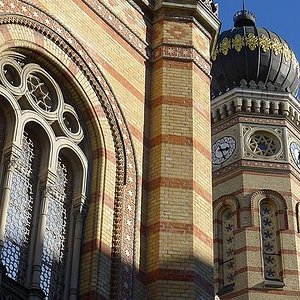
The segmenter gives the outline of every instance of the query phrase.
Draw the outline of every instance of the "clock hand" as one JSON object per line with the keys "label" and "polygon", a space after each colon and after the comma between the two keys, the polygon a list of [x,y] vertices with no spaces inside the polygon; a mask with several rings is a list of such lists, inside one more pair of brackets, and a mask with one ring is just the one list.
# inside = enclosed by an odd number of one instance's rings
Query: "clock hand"
{"label": "clock hand", "polygon": [[220,145],[219,147],[220,151],[224,159],[226,158],[224,154],[224,151],[227,151],[231,148],[227,146],[227,148],[225,145],[225,148],[222,148]]}
{"label": "clock hand", "polygon": [[225,150],[226,151],[230,149],[230,147],[228,146],[226,147],[225,145],[225,148],[222,148],[220,147],[221,152],[223,150]]}

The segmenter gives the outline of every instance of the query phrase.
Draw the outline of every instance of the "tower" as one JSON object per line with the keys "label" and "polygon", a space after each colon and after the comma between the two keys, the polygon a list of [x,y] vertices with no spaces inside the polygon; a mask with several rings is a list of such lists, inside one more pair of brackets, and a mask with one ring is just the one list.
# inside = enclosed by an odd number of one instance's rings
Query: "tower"
{"label": "tower", "polygon": [[299,198],[298,194],[300,182],[299,153],[299,124],[300,104],[296,97],[299,85],[299,65],[294,54],[285,41],[276,34],[266,29],[256,27],[255,15],[243,9],[234,16],[234,28],[220,34],[213,57],[212,82],[212,149],[213,183],[215,276],[215,289],[221,299],[298,299],[300,291],[298,271],[299,267]]}

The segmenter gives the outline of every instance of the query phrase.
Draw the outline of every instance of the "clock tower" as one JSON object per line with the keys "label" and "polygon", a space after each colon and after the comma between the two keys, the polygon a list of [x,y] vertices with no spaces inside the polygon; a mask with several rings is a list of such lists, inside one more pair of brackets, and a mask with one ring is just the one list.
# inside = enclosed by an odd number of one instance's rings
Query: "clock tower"
{"label": "clock tower", "polygon": [[293,52],[285,41],[275,33],[264,28],[257,27],[254,14],[243,9],[234,16],[234,28],[220,34],[213,57],[212,80],[212,153],[213,175],[215,290],[220,299],[299,299],[300,287],[299,280],[300,252],[299,216],[300,190],[300,104],[297,98],[299,83],[299,64]]}

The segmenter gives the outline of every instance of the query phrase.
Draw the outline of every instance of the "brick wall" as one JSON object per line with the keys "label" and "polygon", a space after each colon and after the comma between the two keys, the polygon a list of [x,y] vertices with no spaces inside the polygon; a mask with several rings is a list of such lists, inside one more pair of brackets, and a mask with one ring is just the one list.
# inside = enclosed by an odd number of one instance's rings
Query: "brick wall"
{"label": "brick wall", "polygon": [[[21,0],[3,0],[0,9],[0,44],[2,50],[18,47],[42,56],[67,77],[71,85],[82,97],[74,100],[82,113],[89,137],[90,153],[90,180],[87,198],[89,205],[84,228],[80,277],[80,295],[82,299],[129,299],[134,292],[140,300],[147,295],[152,299],[173,299],[210,297],[212,293],[212,233],[209,102],[210,64],[209,60],[211,45],[219,25],[218,21],[202,3],[197,6],[195,1],[189,1],[188,6],[178,6],[170,1],[171,7],[167,9],[160,3],[155,7],[147,1],[95,1],[76,0],[56,1],[36,0],[33,5]],[[207,20],[203,21],[202,8],[206,13]],[[174,14],[180,18],[173,18]]]}

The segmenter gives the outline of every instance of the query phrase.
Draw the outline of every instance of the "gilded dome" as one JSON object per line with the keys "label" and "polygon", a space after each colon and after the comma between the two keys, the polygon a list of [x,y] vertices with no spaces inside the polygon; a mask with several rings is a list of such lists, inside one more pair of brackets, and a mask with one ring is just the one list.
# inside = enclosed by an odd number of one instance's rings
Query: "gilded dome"
{"label": "gilded dome", "polygon": [[255,15],[243,9],[234,16],[234,28],[221,33],[218,38],[216,47],[212,57],[212,98],[218,96],[236,87],[245,87],[270,90],[285,91],[289,92],[296,96],[298,91],[299,83],[299,64],[294,53],[285,40],[275,33],[263,28],[256,27],[255,22]]}

